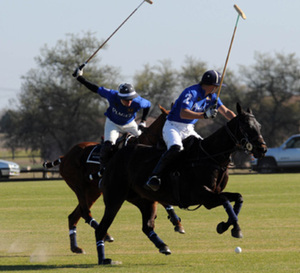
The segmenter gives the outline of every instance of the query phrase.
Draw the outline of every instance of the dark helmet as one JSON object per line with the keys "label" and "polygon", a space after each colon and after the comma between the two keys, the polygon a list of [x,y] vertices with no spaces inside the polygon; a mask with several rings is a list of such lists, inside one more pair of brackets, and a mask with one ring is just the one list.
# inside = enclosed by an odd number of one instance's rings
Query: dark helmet
{"label": "dark helmet", "polygon": [[[210,85],[219,86],[221,81],[221,73],[220,73],[217,71],[213,70],[209,70],[204,73],[200,82],[200,84]],[[227,86],[224,84],[222,84],[222,86]]]}
{"label": "dark helmet", "polygon": [[135,90],[133,86],[133,85],[126,83],[122,84],[120,84],[118,90],[119,91],[118,95],[120,99],[127,100],[131,100],[137,97],[138,97],[138,95]]}

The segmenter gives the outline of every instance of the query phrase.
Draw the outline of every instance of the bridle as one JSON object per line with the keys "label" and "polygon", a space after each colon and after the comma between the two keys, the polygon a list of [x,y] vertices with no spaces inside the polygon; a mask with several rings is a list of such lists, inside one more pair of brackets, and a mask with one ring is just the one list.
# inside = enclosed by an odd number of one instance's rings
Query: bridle
{"label": "bridle", "polygon": [[[239,116],[236,116],[237,120],[238,120],[234,133],[232,131],[229,127],[227,122],[225,126],[226,131],[230,138],[234,143],[235,144],[234,148],[215,154],[209,154],[203,147],[200,140],[199,146],[202,151],[206,154],[207,158],[209,158],[219,165],[220,165],[220,162],[219,162],[214,158],[218,156],[226,154],[231,153],[238,149],[242,150],[249,154],[253,151],[253,145],[251,144],[260,139],[262,140],[261,144],[264,145],[265,143],[261,135],[250,137],[248,133],[243,128],[241,120]],[[238,139],[236,136],[239,130],[240,134],[241,132],[242,138]],[[250,117],[254,118],[254,114],[247,113],[248,117]]]}
{"label": "bridle", "polygon": [[[226,127],[226,131],[235,144],[235,146],[248,153],[252,152],[253,148],[253,146],[252,144],[260,139],[262,140],[263,139],[261,134],[257,135],[258,136],[250,137],[249,135],[244,129],[241,122],[240,117],[237,117],[238,121],[235,131],[235,134],[233,133],[232,132],[228,126],[228,124],[226,124],[225,129]],[[236,136],[238,129],[242,135],[242,138],[239,140],[237,139]],[[254,118],[254,115],[249,113],[247,113],[248,117],[250,117]],[[266,144],[263,140],[261,143],[262,145]]]}

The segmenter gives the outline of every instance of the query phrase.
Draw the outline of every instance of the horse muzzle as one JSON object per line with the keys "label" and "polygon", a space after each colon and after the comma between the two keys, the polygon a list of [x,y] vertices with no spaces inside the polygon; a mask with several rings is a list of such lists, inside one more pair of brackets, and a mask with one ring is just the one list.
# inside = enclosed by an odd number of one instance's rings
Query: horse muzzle
{"label": "horse muzzle", "polygon": [[263,158],[265,155],[267,151],[267,147],[265,143],[263,142],[261,143],[259,144],[261,145],[254,146],[251,152],[252,152],[253,156],[258,159]]}

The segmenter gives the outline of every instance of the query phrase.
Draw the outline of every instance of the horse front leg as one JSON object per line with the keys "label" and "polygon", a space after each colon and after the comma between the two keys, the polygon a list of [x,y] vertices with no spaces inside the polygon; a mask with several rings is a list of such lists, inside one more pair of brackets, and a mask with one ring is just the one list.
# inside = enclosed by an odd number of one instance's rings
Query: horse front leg
{"label": "horse front leg", "polygon": [[[233,227],[231,231],[232,236],[236,238],[241,238],[243,237],[240,226],[239,227],[238,220],[238,214],[239,214],[242,207],[243,201],[242,195],[238,193],[222,193],[224,199],[223,206],[228,214],[228,218],[227,222],[222,222],[218,224],[217,228],[217,232],[220,234],[224,233],[232,224],[234,226]],[[234,207],[231,206],[230,202],[235,202]]]}
{"label": "horse front leg", "polygon": [[154,221],[156,214],[157,206],[157,202],[155,202],[140,198],[140,199],[133,201],[129,201],[132,203],[137,206],[140,210],[142,215],[142,230],[143,232],[149,239],[159,250],[159,252],[166,255],[170,255],[171,253],[170,249],[169,248],[157,234],[155,233],[154,228]]}
{"label": "horse front leg", "polygon": [[124,201],[123,199],[123,201],[117,204],[109,204],[111,205],[106,204],[105,207],[105,211],[102,219],[100,223],[97,227],[95,231],[96,243],[98,258],[98,264],[101,265],[113,264],[112,260],[107,258],[105,258],[105,238],[108,230],[116,216]]}
{"label": "horse front leg", "polygon": [[[78,246],[77,241],[77,224],[81,217],[84,218],[85,222],[89,224],[93,229],[96,229],[98,225],[97,221],[92,217],[90,210],[91,207],[94,203],[97,200],[98,196],[93,196],[89,198],[86,198],[82,200],[78,198],[81,201],[74,210],[68,217],[69,232],[70,242],[70,248],[73,253],[81,254],[85,254],[86,253],[83,249]],[[112,242],[114,241],[114,239],[111,235],[107,233],[105,237],[105,241]]]}
{"label": "horse front leg", "polygon": [[185,231],[183,225],[181,223],[181,218],[176,214],[174,209],[173,206],[169,205],[163,205],[168,214],[168,218],[170,221],[174,226],[175,233],[176,232],[178,232],[182,234],[185,234]]}
{"label": "horse front leg", "polygon": [[[203,204],[207,209],[211,209],[222,205],[224,208],[228,216],[227,222],[220,222],[217,226],[217,233],[221,234],[228,230],[228,229],[233,224],[233,228],[231,231],[232,236],[236,238],[242,238],[243,236],[240,227],[238,223],[238,215],[241,209],[243,201],[242,196],[238,193],[223,193],[217,194],[205,188],[205,192],[203,196]],[[234,209],[230,203],[234,201],[235,202]]]}

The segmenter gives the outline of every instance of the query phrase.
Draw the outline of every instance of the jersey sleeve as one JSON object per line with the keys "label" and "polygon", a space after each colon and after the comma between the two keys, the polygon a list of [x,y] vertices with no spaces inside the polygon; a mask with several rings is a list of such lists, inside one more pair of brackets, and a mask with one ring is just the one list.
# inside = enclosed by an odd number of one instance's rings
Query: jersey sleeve
{"label": "jersey sleeve", "polygon": [[102,97],[108,99],[112,96],[114,90],[108,89],[104,87],[100,87],[99,86],[98,91],[97,93]]}
{"label": "jersey sleeve", "polygon": [[151,102],[148,100],[141,97],[140,104],[141,108],[150,108],[151,106]]}
{"label": "jersey sleeve", "polygon": [[217,101],[217,110],[220,106],[224,105],[223,104],[220,98],[218,98]]}

